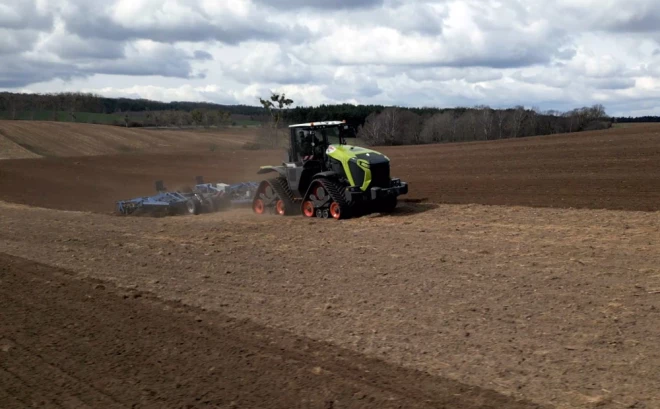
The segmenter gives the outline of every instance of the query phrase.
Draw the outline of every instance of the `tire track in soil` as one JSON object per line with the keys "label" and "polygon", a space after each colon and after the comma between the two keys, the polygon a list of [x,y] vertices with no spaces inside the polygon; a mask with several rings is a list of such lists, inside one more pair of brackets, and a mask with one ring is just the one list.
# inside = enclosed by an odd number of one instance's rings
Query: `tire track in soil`
{"label": "tire track in soil", "polygon": [[79,408],[94,407],[112,408],[116,407],[157,408],[167,407],[328,408],[366,407],[381,408],[397,407],[414,408],[541,408],[536,404],[518,401],[495,392],[401,368],[330,345],[260,326],[246,320],[240,320],[171,302],[165,302],[148,293],[114,288],[111,284],[92,279],[80,280],[73,278],[69,272],[0,253],[0,307],[4,314],[0,324],[0,407],[11,408],[31,406]]}

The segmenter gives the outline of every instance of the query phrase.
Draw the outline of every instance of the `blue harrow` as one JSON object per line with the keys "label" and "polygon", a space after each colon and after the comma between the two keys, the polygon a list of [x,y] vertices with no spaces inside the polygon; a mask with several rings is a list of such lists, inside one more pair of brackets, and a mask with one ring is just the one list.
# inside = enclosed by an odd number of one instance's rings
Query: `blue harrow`
{"label": "blue harrow", "polygon": [[198,215],[203,212],[207,213],[219,211],[234,207],[238,207],[251,204],[259,183],[249,182],[233,184],[215,183],[204,183],[202,178],[198,176],[196,185],[190,189],[184,191],[168,192],[161,181],[156,182],[157,195],[142,197],[117,202],[116,207],[117,213],[121,215],[143,215],[160,216],[186,214]]}

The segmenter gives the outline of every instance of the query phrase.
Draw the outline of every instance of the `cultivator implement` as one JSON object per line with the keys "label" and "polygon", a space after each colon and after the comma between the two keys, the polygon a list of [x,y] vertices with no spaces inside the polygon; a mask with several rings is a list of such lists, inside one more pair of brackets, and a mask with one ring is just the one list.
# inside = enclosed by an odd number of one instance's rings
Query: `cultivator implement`
{"label": "cultivator implement", "polygon": [[117,213],[121,215],[169,215],[209,213],[223,210],[233,207],[251,205],[258,184],[254,182],[249,182],[233,184],[215,183],[204,183],[203,178],[197,177],[197,184],[193,187],[182,191],[168,192],[162,181],[156,181],[157,195],[141,197],[117,202],[116,207]]}

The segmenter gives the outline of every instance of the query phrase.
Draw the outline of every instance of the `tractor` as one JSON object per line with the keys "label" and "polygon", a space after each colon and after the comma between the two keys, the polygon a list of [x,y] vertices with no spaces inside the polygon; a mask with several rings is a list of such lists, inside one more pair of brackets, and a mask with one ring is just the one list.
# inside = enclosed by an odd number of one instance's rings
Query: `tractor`
{"label": "tractor", "polygon": [[399,195],[408,194],[408,184],[397,178],[390,178],[390,161],[388,157],[376,151],[346,144],[347,137],[355,136],[355,131],[343,121],[326,121],[294,125],[290,125],[290,143],[286,158],[281,166],[262,166],[257,173],[262,174],[274,173],[273,177],[260,182],[253,200],[253,211],[258,214],[295,215],[302,214],[307,217],[346,219],[375,211],[385,213],[390,212],[395,209]]}

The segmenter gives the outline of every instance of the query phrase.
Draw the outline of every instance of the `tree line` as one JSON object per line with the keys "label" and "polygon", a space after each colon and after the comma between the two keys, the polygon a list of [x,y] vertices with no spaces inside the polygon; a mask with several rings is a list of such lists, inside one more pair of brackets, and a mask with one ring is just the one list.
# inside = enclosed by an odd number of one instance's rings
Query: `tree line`
{"label": "tree line", "polygon": [[364,124],[358,127],[358,138],[370,145],[400,145],[491,140],[570,132],[606,129],[612,126],[613,120],[608,118],[602,105],[576,109],[562,113],[555,111],[542,112],[534,109],[527,109],[521,106],[508,109],[493,109],[487,106],[439,110],[432,112],[419,113],[409,109],[393,107],[387,108],[380,112],[373,112],[366,118]]}
{"label": "tree line", "polygon": [[58,113],[82,112],[100,114],[114,114],[137,113],[160,111],[174,111],[191,113],[196,110],[207,112],[216,112],[221,111],[241,115],[264,115],[263,107],[244,105],[229,105],[201,102],[184,102],[180,101],[162,102],[144,99],[110,98],[91,93],[70,92],[35,94],[0,92],[0,111],[6,112],[7,119],[30,118],[30,113],[36,114],[41,111],[48,111],[52,113],[52,117],[56,118]]}
{"label": "tree line", "polygon": [[[608,128],[615,122],[660,121],[658,117],[630,118],[608,118],[602,105],[580,108],[565,112],[530,109],[519,106],[507,109],[493,109],[487,106],[467,107],[444,109],[427,107],[415,108],[391,107],[380,105],[326,104],[313,107],[291,107],[293,101],[287,98],[283,101],[276,98],[285,96],[274,93],[267,99],[257,99],[261,106],[239,105],[226,105],[202,102],[162,102],[143,99],[109,98],[89,93],[76,93],[29,94],[0,92],[0,116],[7,119],[35,119],[56,120],[63,117],[70,121],[87,122],[97,122],[107,114],[109,118],[104,123],[128,127],[139,126],[165,127],[170,126],[223,126],[235,124],[238,117],[259,122],[268,134],[272,134],[273,118],[277,119],[274,128],[285,127],[289,124],[328,120],[345,120],[358,131],[358,135],[365,143],[393,145],[501,139]],[[96,116],[87,116],[80,113],[98,114]]]}

